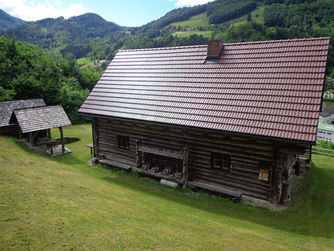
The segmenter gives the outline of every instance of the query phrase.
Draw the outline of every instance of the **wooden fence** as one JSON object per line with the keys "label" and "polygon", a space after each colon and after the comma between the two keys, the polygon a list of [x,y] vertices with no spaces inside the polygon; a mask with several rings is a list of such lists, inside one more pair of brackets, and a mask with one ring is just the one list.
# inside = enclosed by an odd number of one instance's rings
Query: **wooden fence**
{"label": "wooden fence", "polygon": [[313,153],[329,156],[334,156],[334,150],[325,148],[322,148],[314,146],[312,148],[312,153]]}

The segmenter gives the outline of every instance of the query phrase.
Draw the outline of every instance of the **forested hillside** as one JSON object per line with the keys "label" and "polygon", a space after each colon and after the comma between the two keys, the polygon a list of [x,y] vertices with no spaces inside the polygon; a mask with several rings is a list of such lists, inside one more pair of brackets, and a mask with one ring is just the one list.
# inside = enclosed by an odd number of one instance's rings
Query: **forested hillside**
{"label": "forested hillside", "polygon": [[4,11],[0,9],[0,31],[4,31],[6,30],[13,29],[25,23],[26,22],[18,18],[14,17],[10,15]]}
{"label": "forested hillside", "polygon": [[112,57],[115,50],[119,49],[118,42],[120,38],[126,35],[122,28],[116,24],[107,21],[98,15],[89,13],[83,15],[65,19],[61,17],[55,19],[49,18],[34,22],[30,22],[15,29],[9,30],[5,34],[10,37],[14,37],[19,40],[24,41],[38,45],[45,49],[50,49],[59,52],[64,56],[69,55],[74,58],[80,58],[86,56],[90,53],[93,53],[92,57],[96,57],[98,55],[94,55],[94,47],[97,46],[105,40],[108,41],[112,50],[103,52],[105,57]]}
{"label": "forested hillside", "polygon": [[62,104],[68,115],[73,123],[80,122],[76,112],[88,94],[90,89],[94,86],[100,75],[96,73],[81,71],[74,61],[61,58],[57,58],[50,56],[44,51],[38,47],[24,42],[19,42],[4,37],[0,37],[0,101],[20,99],[43,98],[48,105],[57,104]]}
{"label": "forested hillside", "polygon": [[[28,23],[7,32],[7,36],[14,36],[18,39],[32,43],[53,51],[58,52],[63,56],[76,59],[86,57],[93,59],[112,59],[118,49],[123,48],[139,48],[202,44],[209,39],[220,39],[227,42],[250,41],[295,38],[327,36],[331,36],[331,47],[328,64],[328,74],[334,75],[333,69],[334,61],[333,43],[334,39],[334,0],[217,0],[206,4],[193,7],[186,7],[173,10],[162,17],[143,26],[135,28],[122,27],[107,21],[95,14],[86,14],[66,20],[65,18],[47,19]],[[203,25],[197,23],[193,30],[188,32],[179,32],[183,29],[179,24],[197,15],[202,17]]]}

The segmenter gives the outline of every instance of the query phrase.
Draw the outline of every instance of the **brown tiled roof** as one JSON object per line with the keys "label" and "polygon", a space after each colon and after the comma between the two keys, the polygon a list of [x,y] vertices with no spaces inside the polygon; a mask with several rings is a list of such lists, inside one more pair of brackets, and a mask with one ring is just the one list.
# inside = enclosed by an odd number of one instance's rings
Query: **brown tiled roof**
{"label": "brown tiled roof", "polygon": [[54,106],[48,106],[31,108],[16,110],[15,109],[11,118],[11,122],[17,121],[20,127],[22,132],[25,133],[43,130],[48,129],[65,126],[71,125],[70,121],[61,105]]}
{"label": "brown tiled roof", "polygon": [[14,109],[18,109],[25,108],[34,107],[45,106],[45,103],[43,99],[30,99],[28,100],[24,100],[6,101],[0,102],[0,127],[7,126],[9,125],[9,122]]}
{"label": "brown tiled roof", "polygon": [[250,42],[225,44],[218,64],[205,64],[207,53],[207,45],[163,48],[128,50],[120,50],[79,110],[81,114],[99,115],[210,129],[236,133],[310,142],[315,142],[319,114],[322,98],[322,94],[329,43],[329,38],[304,39]]}

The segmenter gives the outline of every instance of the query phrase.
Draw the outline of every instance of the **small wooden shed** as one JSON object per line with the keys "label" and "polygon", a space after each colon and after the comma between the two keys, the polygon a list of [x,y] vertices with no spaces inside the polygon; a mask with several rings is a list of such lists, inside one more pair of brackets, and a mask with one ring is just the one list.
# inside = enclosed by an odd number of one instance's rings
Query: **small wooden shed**
{"label": "small wooden shed", "polygon": [[[66,126],[71,125],[70,121],[61,105],[56,105],[54,106],[47,106],[30,108],[22,109],[17,109],[13,111],[10,121],[13,124],[17,124],[19,131],[20,138],[22,138],[24,143],[25,143],[33,150],[46,154],[53,155],[64,154],[71,151],[63,145],[76,141],[68,137],[64,137],[63,132],[63,127]],[[49,130],[53,128],[59,128],[61,138],[56,139],[51,139],[51,130]]]}
{"label": "small wooden shed", "polygon": [[19,109],[35,107],[45,106],[45,103],[43,99],[27,99],[29,100],[24,100],[6,101],[0,102],[0,134],[15,135],[17,135],[18,132],[16,124],[10,124],[10,119],[12,114],[15,109]]}
{"label": "small wooden shed", "polygon": [[220,41],[211,41],[206,45],[128,50],[120,50],[79,110],[80,114],[92,117],[94,153],[99,162],[131,170],[161,179],[175,182],[185,187],[198,187],[238,197],[243,201],[266,205],[287,205],[291,202],[290,191],[293,172],[299,173],[300,161],[304,159],[307,164],[311,163],[310,147],[315,144],[319,114],[321,107],[329,42],[329,38],[313,38],[285,40],[250,42],[225,44]]}

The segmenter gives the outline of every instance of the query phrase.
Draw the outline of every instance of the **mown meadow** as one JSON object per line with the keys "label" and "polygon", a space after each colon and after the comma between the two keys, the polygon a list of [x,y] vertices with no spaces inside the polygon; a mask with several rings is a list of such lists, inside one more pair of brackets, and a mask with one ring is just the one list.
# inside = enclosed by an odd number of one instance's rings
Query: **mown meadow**
{"label": "mown meadow", "polygon": [[[67,146],[74,152],[65,156],[49,157],[33,153],[25,147],[16,139],[0,135],[0,250],[52,249],[71,250],[92,249],[96,250],[115,249],[136,249],[191,250],[195,249],[264,250],[329,250],[334,248],[334,158],[317,155],[313,156],[314,167],[298,180],[293,192],[293,204],[290,209],[279,212],[272,212],[266,209],[232,203],[229,199],[207,194],[203,192],[195,193],[189,190],[175,189],[162,186],[158,182],[145,178],[140,178],[134,174],[98,165],[89,166],[87,162],[91,156],[86,144],[91,143],[91,128],[88,124],[68,127],[64,129],[66,136],[77,136],[82,140]],[[53,135],[58,136],[55,129]]]}

